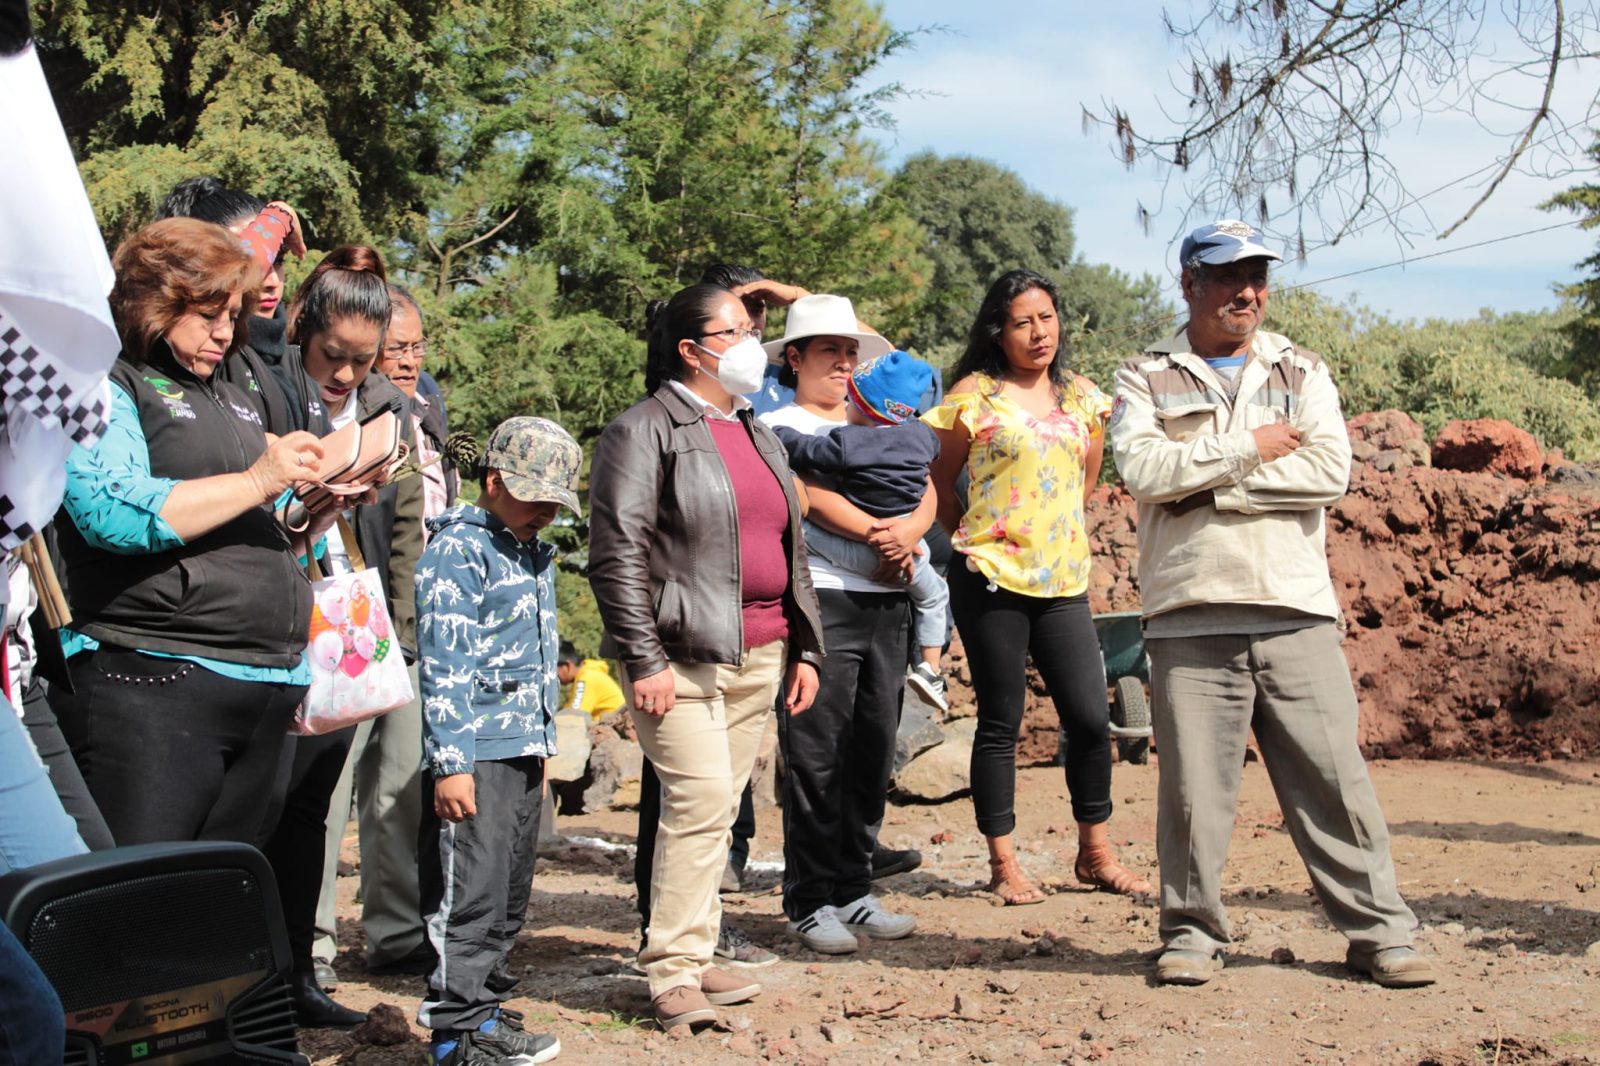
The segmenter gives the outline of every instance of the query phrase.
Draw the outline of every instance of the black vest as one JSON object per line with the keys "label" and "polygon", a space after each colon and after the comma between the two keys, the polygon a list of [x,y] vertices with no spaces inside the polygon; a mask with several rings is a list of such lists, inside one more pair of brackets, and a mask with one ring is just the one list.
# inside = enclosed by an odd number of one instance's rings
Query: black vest
{"label": "black vest", "polygon": [[278,379],[263,358],[247,343],[232,351],[214,373],[215,380],[227,383],[243,394],[252,407],[261,415],[265,430],[280,437],[304,427],[293,420],[289,402]]}
{"label": "black vest", "polygon": [[[64,512],[57,524],[74,627],[103,642],[135,649],[205,657],[247,665],[281,667],[297,666],[308,636],[312,593],[285,532],[266,507],[256,507],[189,543],[156,554],[115,554],[90,546]],[[266,450],[261,414],[240,391],[224,382],[203,380],[181,367],[163,343],[141,366],[120,358],[108,376],[133,397],[138,411],[154,476],[181,481],[244,471]]]}

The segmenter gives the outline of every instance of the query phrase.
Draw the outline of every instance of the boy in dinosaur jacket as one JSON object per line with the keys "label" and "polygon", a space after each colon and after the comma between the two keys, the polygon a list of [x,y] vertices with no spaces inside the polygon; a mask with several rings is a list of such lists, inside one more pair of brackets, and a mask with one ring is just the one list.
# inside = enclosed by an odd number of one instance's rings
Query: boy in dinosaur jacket
{"label": "boy in dinosaur jacket", "polygon": [[496,427],[478,467],[481,492],[477,505],[459,505],[429,520],[430,538],[416,572],[425,769],[421,858],[423,907],[437,960],[417,1020],[433,1030],[429,1061],[436,1066],[470,1066],[542,1063],[558,1055],[561,1046],[553,1036],[524,1032],[520,1013],[502,1008],[517,983],[506,964],[529,901],[536,852],[545,759],[556,754],[553,715],[560,705],[553,548],[536,535],[555,518],[560,505],[579,513],[575,488],[582,449],[562,427],[545,419],[518,416]]}

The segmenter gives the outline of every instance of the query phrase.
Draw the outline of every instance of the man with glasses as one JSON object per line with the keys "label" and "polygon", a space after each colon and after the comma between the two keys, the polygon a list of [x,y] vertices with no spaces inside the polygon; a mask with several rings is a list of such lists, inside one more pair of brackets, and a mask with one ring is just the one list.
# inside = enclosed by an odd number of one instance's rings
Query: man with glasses
{"label": "man with glasses", "polygon": [[[424,520],[441,513],[454,501],[458,483],[455,469],[440,458],[448,430],[443,400],[436,385],[423,366],[428,347],[420,311],[408,291],[392,284],[390,290],[394,308],[379,367],[412,402],[412,414],[416,427],[424,490]],[[427,530],[424,524],[424,538],[426,543]],[[432,396],[428,387],[432,382]]]}
{"label": "man with glasses", "polygon": [[1281,259],[1246,222],[1225,220],[1197,229],[1183,241],[1178,259],[1189,321],[1119,369],[1109,432],[1118,470],[1139,505],[1138,524],[1143,621],[1154,702],[1152,718],[1160,761],[1157,822],[1162,945],[1154,976],[1163,984],[1200,985],[1213,978],[1231,941],[1222,898],[1222,874],[1233,828],[1247,737],[1253,727],[1289,832],[1329,921],[1349,938],[1345,965],[1387,987],[1420,987],[1436,980],[1432,964],[1411,947],[1415,918],[1399,894],[1386,823],[1357,744],[1358,705],[1341,645],[1343,625],[1325,554],[1325,510],[1345,494],[1352,456],[1336,387],[1321,357],[1261,328],[1268,296],[1269,263]]}
{"label": "man with glasses", "polygon": [[[363,928],[367,936],[367,969],[374,974],[425,974],[433,968],[433,954],[422,923],[417,858],[417,838],[421,817],[421,689],[412,663],[414,700],[408,705],[359,725],[344,772],[330,804],[330,822],[314,954],[319,962],[330,962],[335,952],[335,883],[339,848],[354,789],[359,826]],[[453,504],[458,486],[458,473],[441,456],[448,433],[442,399],[426,397],[422,387],[431,379],[423,368],[428,346],[420,310],[411,294],[401,286],[389,286],[393,312],[378,368],[410,399],[423,485],[424,542],[428,536],[427,521]]]}

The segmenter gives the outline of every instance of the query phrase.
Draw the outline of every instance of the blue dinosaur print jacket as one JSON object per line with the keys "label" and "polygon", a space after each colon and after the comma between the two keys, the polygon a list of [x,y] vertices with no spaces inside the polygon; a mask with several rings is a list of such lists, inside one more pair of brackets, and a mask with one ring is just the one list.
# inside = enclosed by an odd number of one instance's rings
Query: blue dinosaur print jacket
{"label": "blue dinosaur print jacket", "polygon": [[536,539],[521,543],[499,519],[477,506],[462,504],[428,520],[430,538],[415,574],[425,768],[436,778],[473,771],[476,760],[501,760],[527,755],[546,757],[556,755],[553,715],[560,705],[553,547]]}

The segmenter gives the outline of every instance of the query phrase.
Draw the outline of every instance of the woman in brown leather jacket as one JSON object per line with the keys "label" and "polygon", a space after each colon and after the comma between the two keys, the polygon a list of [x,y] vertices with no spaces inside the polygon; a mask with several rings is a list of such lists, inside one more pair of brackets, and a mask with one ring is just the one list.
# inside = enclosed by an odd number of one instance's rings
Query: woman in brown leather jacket
{"label": "woman in brown leather jacket", "polygon": [[727,860],[731,823],[780,688],[788,714],[807,710],[816,691],[822,631],[800,531],[801,506],[781,444],[752,416],[746,394],[759,387],[766,360],[743,303],[727,289],[703,284],[684,289],[660,307],[651,321],[646,378],[651,395],[608,425],[596,447],[590,482],[590,579],[608,635],[608,651],[623,662],[623,683],[642,747],[662,780],[661,828],[656,845],[647,946],[641,954],[657,1017],[664,1027],[715,1021],[715,1006],[742,1002],[759,993],[760,985],[710,966],[720,917],[718,886]]}

